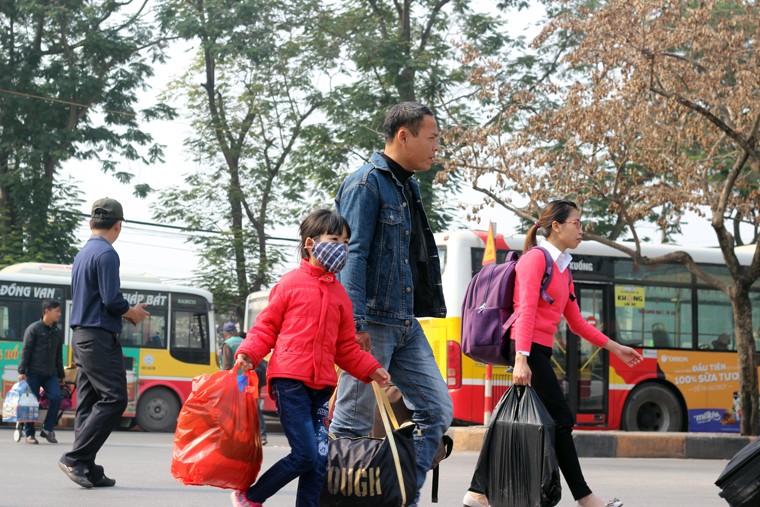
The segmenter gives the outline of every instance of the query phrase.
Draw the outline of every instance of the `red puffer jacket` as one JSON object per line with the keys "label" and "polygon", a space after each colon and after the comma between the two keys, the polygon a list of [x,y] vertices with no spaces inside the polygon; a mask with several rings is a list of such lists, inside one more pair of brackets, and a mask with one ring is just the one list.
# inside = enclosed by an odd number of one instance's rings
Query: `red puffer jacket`
{"label": "red puffer jacket", "polygon": [[270,292],[268,305],[259,315],[236,352],[247,354],[255,365],[274,348],[267,370],[267,379],[286,378],[303,381],[310,388],[318,389],[337,385],[334,363],[364,383],[370,382],[370,375],[382,365],[369,353],[361,350],[356,341],[352,304],[344,288],[336,279],[334,274],[313,266],[304,258],[299,268],[284,275]]}

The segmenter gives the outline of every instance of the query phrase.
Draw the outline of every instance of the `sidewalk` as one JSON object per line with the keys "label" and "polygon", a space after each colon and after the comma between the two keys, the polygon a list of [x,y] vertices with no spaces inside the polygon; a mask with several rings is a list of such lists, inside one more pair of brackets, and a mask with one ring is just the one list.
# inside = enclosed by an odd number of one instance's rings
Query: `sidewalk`
{"label": "sidewalk", "polygon": [[[573,435],[579,457],[632,458],[720,459],[730,459],[744,446],[753,441],[755,437],[716,433],[677,433],[574,430]],[[472,426],[468,427],[451,427],[447,433],[454,439],[454,451],[480,451],[485,434],[486,426]]]}

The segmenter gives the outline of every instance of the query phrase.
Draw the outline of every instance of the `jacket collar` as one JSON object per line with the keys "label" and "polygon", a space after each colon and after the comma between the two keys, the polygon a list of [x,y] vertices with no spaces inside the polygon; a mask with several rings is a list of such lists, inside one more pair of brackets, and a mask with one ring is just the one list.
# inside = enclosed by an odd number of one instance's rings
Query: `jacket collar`
{"label": "jacket collar", "polygon": [[311,264],[308,259],[303,259],[302,257],[301,262],[299,269],[303,271],[309,275],[319,279],[323,281],[329,282],[333,282],[335,279],[335,273],[328,272]]}

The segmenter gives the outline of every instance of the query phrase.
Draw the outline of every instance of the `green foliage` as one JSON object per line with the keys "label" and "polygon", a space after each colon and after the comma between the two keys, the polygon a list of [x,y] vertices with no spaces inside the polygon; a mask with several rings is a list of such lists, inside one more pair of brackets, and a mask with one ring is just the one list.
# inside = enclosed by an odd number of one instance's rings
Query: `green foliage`
{"label": "green foliage", "polygon": [[194,135],[186,143],[195,159],[197,170],[187,175],[184,183],[161,194],[161,216],[196,228],[218,230],[221,234],[193,236],[192,241],[202,247],[203,259],[198,272],[203,284],[213,292],[217,303],[237,312],[241,319],[245,296],[271,283],[273,268],[283,260],[282,252],[267,243],[268,232],[272,227],[297,223],[316,201],[307,194],[317,188],[314,182],[330,178],[329,163],[342,161],[345,155],[338,149],[326,150],[321,158],[314,156],[310,143],[331,144],[330,132],[315,115],[325,100],[316,82],[322,69],[329,68],[334,54],[316,29],[316,22],[326,15],[320,2],[309,0],[287,2],[214,0],[200,5],[182,1],[168,1],[163,4],[160,19],[165,28],[198,45],[197,65],[187,71],[173,86],[173,94],[185,101],[195,129]]}
{"label": "green foliage", "polygon": [[[118,170],[118,159],[138,160],[147,163],[161,159],[161,147],[152,144],[152,138],[140,130],[139,117],[143,112],[136,110],[136,92],[145,88],[144,80],[152,75],[151,62],[162,61],[163,41],[154,38],[151,26],[142,20],[141,13],[125,13],[121,3],[74,1],[49,3],[26,0],[0,2],[0,123],[0,225],[1,263],[35,260],[71,262],[76,221],[70,211],[79,201],[74,182],[58,182],[58,167],[68,159],[95,159],[101,161],[104,172],[114,172],[121,181],[128,182],[132,175]],[[171,108],[159,105],[144,112],[146,118],[172,117]],[[141,155],[140,148],[147,148],[147,156]],[[145,193],[148,189],[142,186],[136,192]]]}
{"label": "green foliage", "polygon": [[[326,113],[333,125],[333,139],[353,155],[351,171],[374,150],[381,149],[383,145],[382,124],[385,111],[400,101],[414,100],[430,106],[436,111],[441,127],[445,127],[453,115],[461,122],[473,117],[470,111],[472,90],[468,83],[469,66],[457,62],[457,45],[468,45],[476,48],[484,55],[494,55],[501,51],[508,38],[504,31],[503,20],[491,14],[474,12],[469,2],[462,0],[421,0],[404,2],[344,0],[336,10],[338,14],[322,28],[341,49],[344,62],[339,69],[343,83],[336,86]],[[442,230],[450,226],[456,211],[447,197],[458,190],[459,178],[448,178],[449,188],[432,187],[440,167],[436,166],[428,173],[418,175],[427,213],[434,230]],[[336,174],[333,179],[342,179],[343,175]],[[403,24],[402,19],[408,19],[408,25]]]}

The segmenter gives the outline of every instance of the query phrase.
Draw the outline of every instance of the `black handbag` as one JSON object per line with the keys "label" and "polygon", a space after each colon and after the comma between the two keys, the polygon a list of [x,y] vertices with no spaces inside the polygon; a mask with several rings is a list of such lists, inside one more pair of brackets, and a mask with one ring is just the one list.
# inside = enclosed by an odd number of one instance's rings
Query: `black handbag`
{"label": "black handbag", "polygon": [[320,500],[320,507],[403,507],[413,503],[417,493],[416,478],[416,459],[413,438],[415,427],[414,423],[404,423],[397,429],[391,428],[383,397],[386,393],[373,381],[372,385],[386,432],[386,438],[354,437],[329,438],[328,445],[327,470]]}

